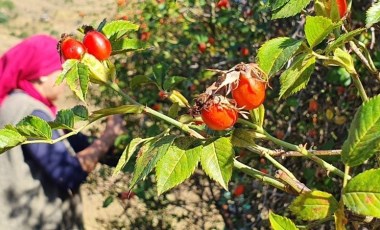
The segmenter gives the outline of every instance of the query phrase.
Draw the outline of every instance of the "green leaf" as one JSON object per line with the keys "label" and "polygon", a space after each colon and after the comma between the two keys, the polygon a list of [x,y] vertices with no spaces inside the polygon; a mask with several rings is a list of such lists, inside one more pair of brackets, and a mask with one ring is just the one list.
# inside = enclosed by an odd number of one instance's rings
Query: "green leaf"
{"label": "green leaf", "polygon": [[171,77],[170,77],[166,79],[165,80],[163,84],[163,89],[167,91],[170,91],[173,87],[177,85],[181,82],[187,79],[185,77],[177,76],[173,76]]}
{"label": "green leaf", "polygon": [[263,104],[262,103],[259,107],[252,110],[251,113],[252,120],[253,122],[261,127],[263,127],[265,116],[265,108]]}
{"label": "green leaf", "polygon": [[164,89],[163,82],[164,84],[165,79],[167,76],[168,71],[168,67],[166,65],[160,64],[155,64],[157,65],[153,66],[153,74],[152,78],[158,86],[160,89]]}
{"label": "green leaf", "polygon": [[284,18],[288,17],[293,16],[301,12],[311,1],[312,0],[290,0],[284,5],[280,8],[272,12],[272,19]]}
{"label": "green leaf", "polygon": [[168,112],[168,116],[174,118],[176,118],[178,115],[179,111],[181,107],[180,108],[179,103],[173,103],[170,107]]}
{"label": "green leaf", "polygon": [[78,120],[88,120],[89,115],[88,112],[87,108],[85,106],[81,105],[77,105],[75,106],[71,109],[73,112],[75,116]]}
{"label": "green leaf", "polygon": [[103,208],[105,208],[109,206],[114,200],[113,196],[108,196],[103,202]]}
{"label": "green leaf", "polygon": [[321,191],[314,190],[310,192],[304,193],[300,195],[291,203],[290,208],[291,212],[299,218],[303,220],[310,221],[323,219],[332,216],[338,208],[338,201],[332,196],[334,195]]}
{"label": "green leaf", "polygon": [[269,219],[271,226],[273,230],[298,230],[298,229],[294,223],[289,219],[287,218],[276,214],[271,211],[270,211],[269,215]]}
{"label": "green leaf", "polygon": [[345,68],[348,73],[352,74],[356,74],[356,71],[354,65],[352,56],[346,51],[340,48],[336,48],[334,51],[334,55],[332,58],[325,60],[324,61],[324,65],[333,66],[339,66]]}
{"label": "green leaf", "polygon": [[114,72],[114,71],[109,69],[107,64],[106,62],[102,62],[100,61],[92,55],[88,53],[85,53],[82,58],[81,63],[82,63],[88,68],[90,81],[97,84],[103,84],[107,82],[111,79],[113,78]]}
{"label": "green leaf", "polygon": [[342,161],[349,166],[356,166],[361,164],[375,154],[380,152],[380,95],[377,95],[366,102],[358,109],[354,117],[350,127],[348,137],[343,144],[342,149]]}
{"label": "green leaf", "polygon": [[6,128],[2,129],[0,129],[0,153],[3,153],[8,150],[22,143],[27,140],[26,137],[23,136],[18,132],[14,130]]}
{"label": "green leaf", "polygon": [[173,104],[178,103],[179,106],[183,108],[189,108],[190,106],[188,101],[180,92],[176,90],[172,90],[169,94],[168,92],[168,97],[167,97]]}
{"label": "green leaf", "polygon": [[129,145],[125,148],[120,158],[119,159],[118,163],[115,168],[113,172],[113,175],[117,175],[123,169],[134,154],[136,151],[139,145],[143,143],[147,139],[138,138],[134,138],[134,139],[130,141]]}
{"label": "green leaf", "polygon": [[233,146],[238,147],[249,147],[254,145],[256,139],[264,138],[265,136],[254,131],[255,130],[249,129],[241,128],[237,128],[233,130],[231,142],[232,142]]}
{"label": "green leaf", "polygon": [[181,183],[192,175],[199,162],[202,148],[202,145],[198,145],[194,147],[191,147],[192,141],[187,137],[181,137],[183,138],[178,138],[172,146],[170,146],[169,150],[160,160],[157,165],[156,169],[157,187],[157,191],[159,195]]}
{"label": "green leaf", "polygon": [[336,27],[340,25],[339,23],[335,24],[328,18],[320,16],[308,16],[306,17],[305,30],[305,35],[309,45],[312,48],[316,46],[326,38],[328,34],[330,34]]}
{"label": "green leaf", "polygon": [[112,54],[116,54],[123,53],[130,51],[140,50],[145,49],[148,47],[148,44],[138,39],[123,38],[115,41],[111,41],[112,49]]}
{"label": "green leaf", "polygon": [[31,116],[24,117],[16,126],[16,128],[20,134],[27,137],[36,139],[49,140],[52,138],[52,132],[51,128],[48,123],[44,120],[36,116]]}
{"label": "green leaf", "polygon": [[148,174],[155,168],[157,163],[164,155],[168,153],[170,147],[173,143],[177,136],[169,135],[163,137],[159,139],[154,139],[148,142],[144,146],[145,148],[141,150],[140,149],[141,153],[136,162],[136,163],[130,187],[134,187],[137,182],[145,179]]}
{"label": "green leaf", "polygon": [[66,77],[67,73],[76,65],[78,64],[79,60],[73,59],[68,59],[70,60],[66,60],[63,65],[63,69],[59,76],[58,76],[56,81],[55,84],[57,85],[61,84]]}
{"label": "green leaf", "polygon": [[56,118],[54,121],[49,123],[52,128],[57,129],[66,129],[73,130],[74,128],[74,113],[72,110],[68,110],[62,110],[58,111]]}
{"label": "green leaf", "polygon": [[232,176],[234,152],[233,147],[229,138],[225,137],[222,137],[204,146],[201,155],[201,164],[203,169],[208,176],[212,179],[218,182],[224,189],[228,190],[228,183]]}
{"label": "green leaf", "polygon": [[70,88],[81,101],[85,102],[86,97],[88,89],[89,76],[89,72],[87,66],[81,63],[77,62],[72,67],[66,74],[66,80],[67,84]]}
{"label": "green leaf", "polygon": [[272,11],[276,10],[281,7],[285,5],[288,1],[289,3],[289,0],[270,0],[269,3],[272,10]]}
{"label": "green leaf", "polygon": [[120,106],[112,108],[107,108],[94,111],[92,115],[91,114],[91,118],[98,119],[106,116],[118,114],[136,114],[140,113],[144,110],[144,106],[138,105],[124,105]]}
{"label": "green leaf", "polygon": [[290,68],[283,72],[280,78],[281,87],[280,94],[280,98],[285,98],[291,95],[296,93],[306,87],[312,73],[313,73],[316,59],[315,57],[307,54],[302,54],[295,59]]}
{"label": "green leaf", "polygon": [[116,40],[123,36],[127,33],[133,31],[137,31],[139,28],[139,26],[129,21],[123,20],[115,20],[108,23],[103,27],[102,31],[106,36],[108,38],[112,41],[112,40]]}
{"label": "green leaf", "polygon": [[380,169],[371,169],[360,174],[351,179],[348,183],[343,192],[343,201],[347,208],[352,211],[358,214],[366,216],[371,216],[375,217],[380,218]]}
{"label": "green leaf", "polygon": [[136,88],[141,86],[141,85],[150,83],[154,83],[154,81],[148,77],[143,75],[138,75],[134,77],[133,77],[131,81],[129,82],[131,90],[132,89],[136,89]]}
{"label": "green leaf", "polygon": [[299,48],[303,41],[301,41],[286,37],[280,37],[278,38],[272,39],[263,44],[259,50],[258,55],[258,62],[261,69],[270,77],[277,73],[284,65],[284,64],[288,62],[294,54]]}
{"label": "green leaf", "polygon": [[326,49],[326,53],[328,53],[332,51],[350,41],[356,36],[362,33],[365,29],[366,28],[360,28],[355,30],[354,30],[347,33],[341,35],[334,41],[328,45]]}
{"label": "green leaf", "polygon": [[372,26],[374,24],[379,22],[380,20],[380,2],[376,2],[378,3],[375,3],[367,10],[366,15],[366,27],[368,28]]}

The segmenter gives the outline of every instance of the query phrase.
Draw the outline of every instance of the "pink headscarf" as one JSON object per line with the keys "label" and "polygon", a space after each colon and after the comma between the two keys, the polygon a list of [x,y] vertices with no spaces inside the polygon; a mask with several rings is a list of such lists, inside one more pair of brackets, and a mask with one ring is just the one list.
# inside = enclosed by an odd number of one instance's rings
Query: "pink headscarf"
{"label": "pink headscarf", "polygon": [[60,57],[56,49],[58,41],[54,38],[47,35],[36,35],[26,39],[6,52],[0,59],[0,105],[10,92],[15,89],[21,89],[34,98],[40,101],[50,108],[50,109],[55,116],[56,108],[51,101],[44,97],[36,90],[31,82],[61,69],[61,64]]}

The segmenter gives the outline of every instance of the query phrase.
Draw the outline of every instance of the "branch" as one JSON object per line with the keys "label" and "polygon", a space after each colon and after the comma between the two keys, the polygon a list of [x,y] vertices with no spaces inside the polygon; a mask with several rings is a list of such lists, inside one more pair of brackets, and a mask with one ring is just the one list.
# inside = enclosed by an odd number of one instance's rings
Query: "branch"
{"label": "branch", "polygon": [[[276,150],[274,150],[270,155],[274,157],[303,157],[304,155],[296,151],[287,151],[280,149]],[[309,154],[310,153],[316,156],[340,156],[341,154],[341,150],[309,150]]]}

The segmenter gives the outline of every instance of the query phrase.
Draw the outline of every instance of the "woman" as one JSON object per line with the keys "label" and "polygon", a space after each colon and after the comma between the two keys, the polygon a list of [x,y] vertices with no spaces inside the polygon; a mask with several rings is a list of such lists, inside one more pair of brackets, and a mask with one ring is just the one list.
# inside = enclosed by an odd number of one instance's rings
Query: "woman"
{"label": "woman", "polygon": [[[52,145],[46,144],[32,144],[14,148],[0,156],[0,229],[82,229],[80,198],[78,194],[78,189],[81,183],[85,181],[87,174],[93,170],[100,157],[106,153],[116,138],[122,131],[122,120],[118,117],[110,117],[107,121],[107,126],[101,137],[89,145],[84,147],[71,146],[67,140]],[[28,115],[34,115],[48,121],[54,120],[56,109],[54,103],[63,91],[64,87],[54,85],[57,76],[61,69],[61,62],[56,48],[58,40],[46,35],[36,35],[26,39],[5,53],[0,60],[0,128],[7,124],[15,124]],[[61,132],[53,131],[53,138],[59,137]]]}

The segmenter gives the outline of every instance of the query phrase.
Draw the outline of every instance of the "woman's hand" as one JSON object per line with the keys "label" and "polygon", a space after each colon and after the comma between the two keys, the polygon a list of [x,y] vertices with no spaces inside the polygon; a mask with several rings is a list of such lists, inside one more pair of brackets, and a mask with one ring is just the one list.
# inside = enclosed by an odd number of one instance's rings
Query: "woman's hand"
{"label": "woman's hand", "polygon": [[119,115],[108,116],[106,127],[104,131],[100,137],[96,140],[88,147],[77,154],[78,159],[81,165],[83,170],[89,173],[90,172],[95,169],[96,165],[99,160],[101,156],[108,152],[109,148],[113,145],[116,138],[120,135],[124,133],[125,122],[123,118]]}

